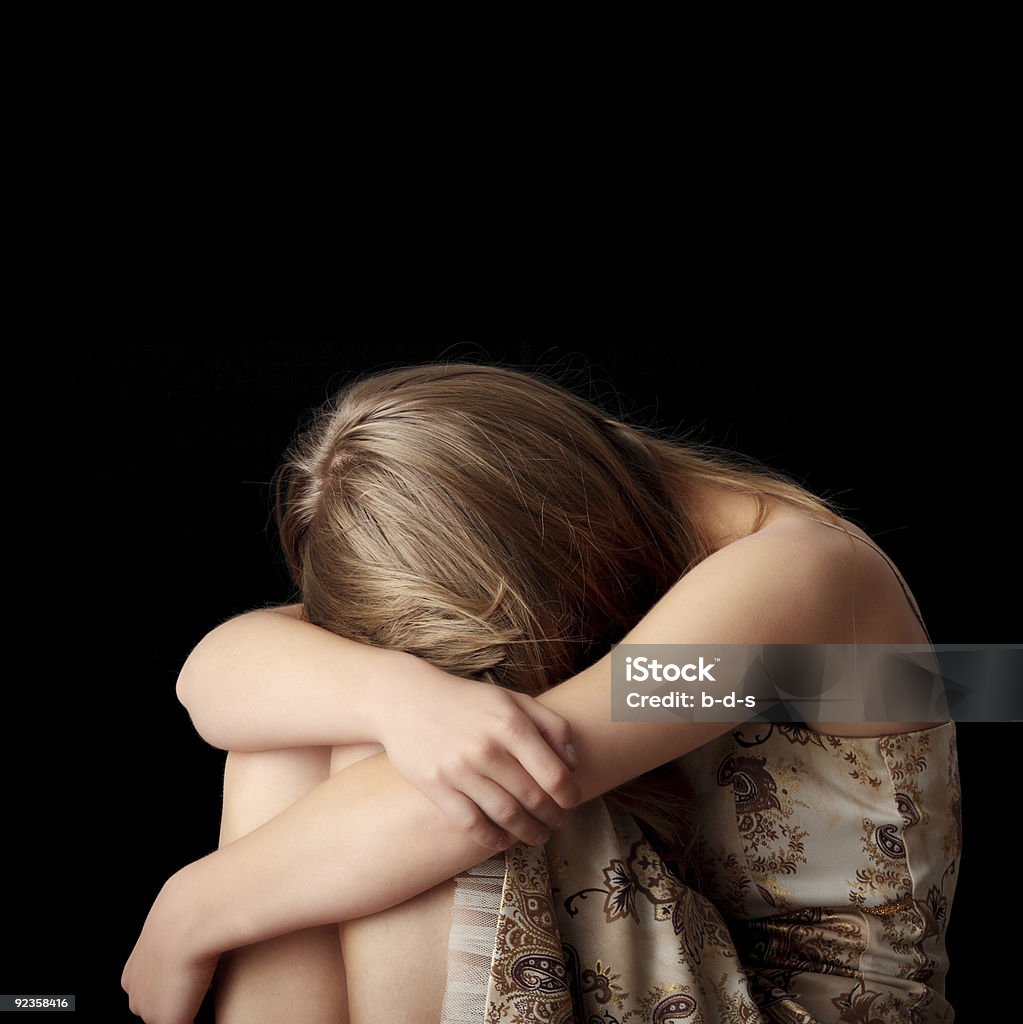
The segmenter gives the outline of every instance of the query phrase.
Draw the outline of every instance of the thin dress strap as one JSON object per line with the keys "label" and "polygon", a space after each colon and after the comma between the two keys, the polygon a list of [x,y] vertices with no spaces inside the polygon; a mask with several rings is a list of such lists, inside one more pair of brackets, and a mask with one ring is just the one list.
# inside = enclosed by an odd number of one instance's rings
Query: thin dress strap
{"label": "thin dress strap", "polygon": [[901,589],[923,630],[929,645],[934,645],[915,598],[909,589],[902,576],[889,556],[878,546],[872,541],[864,538],[838,525],[820,520],[815,520],[823,525],[836,529],[853,539],[857,540],[871,548],[881,556],[892,571],[899,583]]}

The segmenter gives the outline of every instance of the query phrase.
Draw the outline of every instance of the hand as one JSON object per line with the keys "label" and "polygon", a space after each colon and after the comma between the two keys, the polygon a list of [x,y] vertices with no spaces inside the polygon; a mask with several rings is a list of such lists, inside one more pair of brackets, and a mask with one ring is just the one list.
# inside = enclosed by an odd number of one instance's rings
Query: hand
{"label": "hand", "polygon": [[121,979],[122,988],[129,994],[129,1009],[148,1024],[192,1024],[210,985],[219,956],[198,955],[189,948],[195,944],[191,932],[189,906],[180,881],[181,871],[163,886],[147,917],[141,934],[124,968]]}
{"label": "hand", "polygon": [[570,771],[577,766],[567,721],[532,698],[486,683],[462,679],[421,661],[423,671],[409,673],[407,681],[383,710],[377,732],[393,766],[483,847],[505,850],[515,838],[531,844],[546,843],[550,832],[566,821],[566,810],[579,803],[580,793]]}

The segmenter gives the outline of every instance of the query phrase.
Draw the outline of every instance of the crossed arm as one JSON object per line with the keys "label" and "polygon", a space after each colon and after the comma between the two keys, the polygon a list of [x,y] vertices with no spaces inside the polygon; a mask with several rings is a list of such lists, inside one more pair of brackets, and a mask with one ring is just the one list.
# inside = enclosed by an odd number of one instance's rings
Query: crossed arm
{"label": "crossed arm", "polygon": [[[403,652],[368,647],[301,621],[301,605],[249,612],[213,630],[193,651],[179,675],[178,693],[200,735],[216,747],[239,752],[317,747],[357,746],[361,755],[384,748],[392,765],[482,845],[500,850],[511,837],[541,842],[547,829],[558,826],[579,796],[570,772],[577,760],[566,719],[527,696],[454,676]],[[494,825],[501,821],[511,832]]]}
{"label": "crossed arm", "polygon": [[[327,781],[260,828],[174,874],[158,897],[122,977],[135,1011],[156,1024],[191,1022],[222,952],[306,927],[351,920],[401,903],[480,862],[508,839],[486,814],[461,822],[399,773],[387,755],[378,754],[356,764]],[[847,643],[852,590],[857,580],[856,553],[836,531],[788,526],[782,522],[716,552],[680,580],[624,639],[624,643]],[[610,722],[611,670],[609,655],[537,699],[555,718],[539,716],[537,729],[552,732],[539,746],[565,744],[555,719],[567,721],[575,751],[573,773],[554,755],[530,779],[545,788],[557,808],[589,800],[706,742],[730,727],[727,723],[683,724]],[[323,726],[323,742],[356,742],[374,731],[357,716]],[[294,744],[309,744],[308,718],[280,724],[294,730]],[[520,806],[522,821],[504,822],[510,830],[533,819]],[[476,752],[482,758],[503,753],[496,744]],[[264,713],[276,698],[264,690]],[[382,654],[363,648],[352,659]],[[323,717],[331,702],[324,689]],[[551,809],[532,807],[540,817]]]}

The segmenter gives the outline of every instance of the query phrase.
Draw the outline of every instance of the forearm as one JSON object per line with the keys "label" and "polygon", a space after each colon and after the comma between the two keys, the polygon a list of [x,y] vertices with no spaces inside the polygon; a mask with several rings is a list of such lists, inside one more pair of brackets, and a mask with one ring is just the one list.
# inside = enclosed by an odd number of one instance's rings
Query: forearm
{"label": "forearm", "polygon": [[402,652],[382,650],[350,640],[299,619],[299,605],[248,612],[213,629],[193,650],[179,674],[177,692],[199,734],[215,747],[243,751],[378,742],[380,714],[385,713],[391,691],[421,670],[422,662]]}
{"label": "forearm", "polygon": [[[395,769],[386,755],[376,755],[345,770],[252,833],[177,873],[156,901],[121,981],[157,1018],[182,1024],[193,1019],[220,952],[314,925],[346,921],[395,906],[491,856]],[[621,642],[689,644],[697,643],[848,643],[847,549],[806,548],[801,531],[778,529],[733,542],[689,571]],[[540,697],[537,703],[568,725],[575,749],[574,796],[557,804],[563,808],[593,798],[699,746],[733,727],[729,722],[617,722],[611,716],[610,654]],[[550,780],[566,766],[548,763],[532,774],[536,784],[564,790],[564,780]],[[428,681],[417,704],[419,721],[429,723],[437,690]],[[509,758],[507,746],[497,743],[495,756]],[[492,819],[503,822],[507,809]],[[462,681],[471,692],[478,684]]]}
{"label": "forearm", "polygon": [[[348,920],[391,907],[488,858],[492,853],[459,830],[430,800],[397,774],[386,755],[376,755],[346,770],[254,832],[183,871],[182,896],[205,907],[201,949],[212,953],[316,924]],[[699,746],[732,727],[729,723],[631,723],[611,721],[611,654],[542,695],[539,700],[568,721],[578,758],[574,779],[580,801],[589,800]],[[766,588],[747,583],[747,594],[730,581],[727,605],[712,593],[687,599],[681,583],[671,590],[624,639],[631,643],[693,643],[709,636],[722,643],[748,641],[753,636],[768,643],[777,639],[776,608],[783,607]],[[714,572],[705,562],[690,574],[690,579]],[[769,580],[782,578],[771,564]],[[739,580],[748,581],[746,561]],[[753,611],[736,612],[752,604]]]}
{"label": "forearm", "polygon": [[254,942],[317,925],[347,921],[397,905],[493,855],[456,827],[431,801],[403,779],[382,753],[359,762],[323,783],[261,827],[179,871],[167,885],[187,925],[189,949],[202,955],[213,955]]}
{"label": "forearm", "polygon": [[[489,858],[494,852],[475,843],[418,790],[403,779],[382,753],[360,762],[327,781],[260,828],[186,868],[172,882],[195,930],[189,946],[206,956],[275,936],[324,923],[347,921],[392,907]],[[576,708],[573,732],[580,747],[580,768],[575,774],[582,800],[590,799],[727,729],[727,725],[678,724],[669,732],[639,724],[622,724],[621,729],[644,734],[622,745],[631,753],[622,757],[608,751],[599,737],[607,727],[606,712],[594,712],[592,721]],[[540,699],[566,708],[579,700],[573,688],[595,684],[578,677]],[[591,671],[606,672],[606,662]]]}

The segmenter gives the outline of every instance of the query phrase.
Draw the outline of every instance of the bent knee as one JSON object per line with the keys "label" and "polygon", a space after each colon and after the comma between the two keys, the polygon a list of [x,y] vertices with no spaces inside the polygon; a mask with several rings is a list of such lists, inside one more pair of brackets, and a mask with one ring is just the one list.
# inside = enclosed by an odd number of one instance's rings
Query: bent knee
{"label": "bent knee", "polygon": [[331,753],[329,748],[296,748],[292,749],[249,752],[229,752],[226,760],[220,845],[226,844],[258,827],[285,809],[329,777]]}

